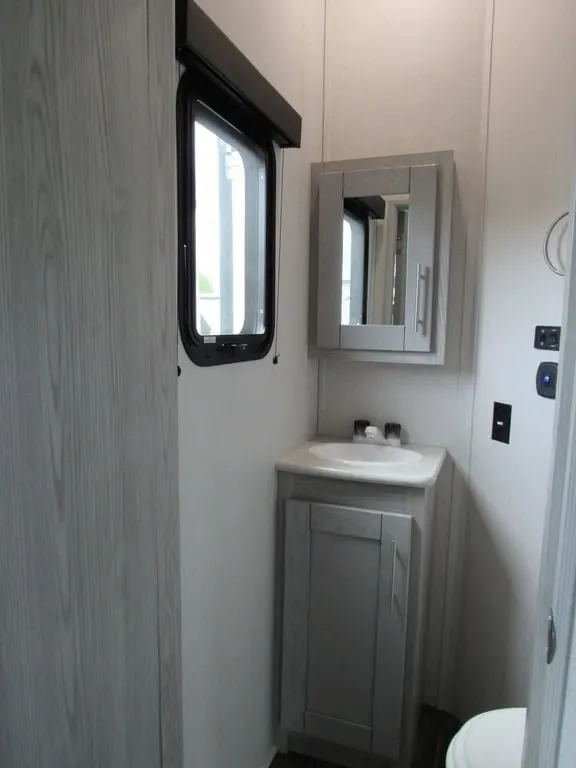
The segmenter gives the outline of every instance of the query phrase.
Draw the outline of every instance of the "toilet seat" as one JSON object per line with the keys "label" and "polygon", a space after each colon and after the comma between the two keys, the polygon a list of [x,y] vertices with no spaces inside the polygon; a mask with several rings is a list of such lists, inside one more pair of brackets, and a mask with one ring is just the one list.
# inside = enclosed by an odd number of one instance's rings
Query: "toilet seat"
{"label": "toilet seat", "polygon": [[526,719],[526,708],[499,710],[483,713],[467,722],[451,742],[446,761],[446,768],[521,768]]}

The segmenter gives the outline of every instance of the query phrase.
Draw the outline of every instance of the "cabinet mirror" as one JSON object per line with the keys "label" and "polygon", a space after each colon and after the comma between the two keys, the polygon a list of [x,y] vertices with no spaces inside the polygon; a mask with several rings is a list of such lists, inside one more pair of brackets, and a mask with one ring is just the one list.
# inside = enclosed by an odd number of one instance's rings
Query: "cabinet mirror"
{"label": "cabinet mirror", "polygon": [[365,353],[394,353],[399,361],[409,361],[398,357],[398,353],[423,353],[435,359],[429,362],[442,362],[437,351],[444,345],[437,332],[438,320],[446,317],[445,296],[438,297],[438,286],[447,276],[449,255],[450,217],[453,161],[451,151],[421,155],[376,159],[372,168],[369,160],[333,162],[313,167],[314,192],[317,196],[315,227],[317,304],[315,308],[316,345],[319,350],[361,351],[364,359],[375,359]]}

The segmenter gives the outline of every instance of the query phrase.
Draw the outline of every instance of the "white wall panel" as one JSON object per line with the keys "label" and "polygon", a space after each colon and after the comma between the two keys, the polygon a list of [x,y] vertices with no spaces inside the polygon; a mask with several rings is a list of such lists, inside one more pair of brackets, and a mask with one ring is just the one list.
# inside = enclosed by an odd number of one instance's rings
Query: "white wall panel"
{"label": "white wall panel", "polygon": [[[442,369],[329,361],[321,363],[320,431],[340,435],[350,435],[354,418],[365,417],[377,423],[400,421],[410,441],[446,445],[456,461],[455,481],[439,489],[434,580],[434,610],[429,635],[430,663],[427,675],[427,696],[433,703],[440,683],[440,703],[450,707],[450,668],[456,621],[451,618],[449,632],[443,628],[443,605],[451,504],[454,499],[453,537],[457,540],[462,534],[464,487],[462,477],[468,470],[472,408],[471,335],[472,300],[466,300],[464,334],[460,334],[465,297],[471,296],[479,247],[482,193],[482,103],[485,0],[442,0],[433,4],[412,0],[399,4],[390,0],[359,0],[352,5],[344,0],[328,0],[326,132],[326,160],[454,149],[456,166],[455,222],[452,255],[453,272],[446,367]],[[441,667],[439,660],[439,648],[443,635],[447,654]],[[457,598],[450,599],[449,614],[457,608]],[[458,573],[452,569],[450,577],[454,587]]]}
{"label": "white wall panel", "polygon": [[204,369],[194,367],[180,346],[179,405],[183,652],[184,743],[186,768],[257,768],[268,763],[273,741],[273,649],[275,529],[275,459],[313,433],[316,421],[316,364],[307,357],[309,194],[309,164],[320,156],[321,118],[323,2],[304,0],[282,4],[265,0],[203,0],[200,5],[303,117],[303,149],[286,151],[283,216],[283,246],[280,287],[279,366],[272,365],[272,353],[262,361]]}
{"label": "white wall panel", "polygon": [[[409,440],[446,445],[456,461],[456,483],[440,495],[439,507],[452,506],[452,532],[469,510],[467,541],[458,546],[464,562],[462,625],[454,638],[458,657],[454,707],[464,716],[482,709],[526,702],[532,632],[553,423],[553,403],[538,398],[533,384],[538,361],[555,358],[555,354],[540,354],[532,348],[534,325],[560,323],[563,280],[548,272],[541,257],[542,238],[550,220],[567,207],[574,173],[576,110],[574,99],[576,8],[569,0],[496,2],[490,109],[490,130],[486,137],[488,27],[484,19],[492,4],[481,0],[442,0],[433,4],[413,0],[400,4],[386,0],[329,0],[325,157],[330,160],[454,148],[457,168],[457,213],[463,225],[455,237],[454,264],[467,272],[463,287],[458,273],[453,322],[465,321],[462,341],[451,346],[447,368],[440,370],[327,361],[321,365],[320,431],[347,436],[355,417],[403,422]],[[489,440],[494,399],[513,404],[512,442],[508,447]],[[485,138],[488,142],[486,230],[481,248]],[[437,532],[436,562],[446,556],[447,518]],[[478,287],[478,346],[473,343],[474,292]],[[450,671],[445,667],[427,672],[429,689]],[[441,625],[433,617],[430,642],[440,642]],[[476,270],[481,249],[483,258],[477,286]],[[456,571],[449,575],[451,588],[458,582]],[[466,503],[466,487],[472,491],[471,504]],[[440,571],[436,571],[436,588],[440,590]]]}

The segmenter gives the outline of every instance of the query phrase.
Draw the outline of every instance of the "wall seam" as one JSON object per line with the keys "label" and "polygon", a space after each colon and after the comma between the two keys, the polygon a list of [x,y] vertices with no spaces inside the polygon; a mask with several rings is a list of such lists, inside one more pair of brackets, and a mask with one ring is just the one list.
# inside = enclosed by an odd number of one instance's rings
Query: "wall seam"
{"label": "wall seam", "polygon": [[[486,53],[485,70],[485,77],[482,114],[483,124],[481,134],[481,149],[484,155],[483,160],[481,184],[483,188],[482,203],[480,217],[480,229],[479,252],[477,267],[477,279],[481,274],[481,268],[484,262],[484,250],[486,230],[486,214],[488,194],[488,176],[490,133],[491,101],[493,74],[493,59],[495,28],[496,0],[488,0],[487,19],[489,23],[489,33],[487,33],[487,42],[488,48]],[[467,471],[470,478],[472,465],[472,450],[475,421],[474,415],[477,390],[477,375],[479,360],[480,313],[482,288],[481,283],[477,280],[476,289],[477,301],[474,310],[473,344],[474,352],[472,399],[472,414],[470,434],[470,448]]]}
{"label": "wall seam", "polygon": [[[480,112],[481,120],[479,150],[479,163],[480,179],[478,187],[478,199],[480,206],[478,222],[478,240],[476,257],[472,265],[467,252],[466,267],[464,277],[464,300],[462,306],[461,325],[464,333],[465,309],[468,301],[472,301],[470,344],[472,348],[471,392],[468,407],[463,409],[469,414],[468,438],[465,442],[468,448],[463,466],[464,480],[460,479],[455,467],[450,490],[450,519],[448,529],[448,562],[445,575],[444,606],[451,606],[452,615],[444,618],[442,625],[438,682],[438,692],[441,705],[448,707],[453,695],[453,684],[457,651],[455,640],[460,628],[462,609],[463,590],[460,586],[460,594],[454,592],[462,582],[464,553],[466,544],[467,519],[469,508],[471,471],[477,383],[480,300],[480,278],[484,255],[487,197],[487,182],[489,155],[489,139],[495,21],[495,0],[487,0],[484,19],[485,27],[482,95]],[[458,384],[458,399],[460,403],[467,398],[463,391],[463,378],[468,375],[466,369],[465,337],[463,332],[460,345]],[[466,285],[472,285],[471,297],[467,295]],[[461,497],[458,503],[458,482]],[[450,693],[447,687],[450,680]],[[451,633],[451,640],[446,637]]]}
{"label": "wall seam", "polygon": [[[321,127],[321,163],[325,162],[326,113],[326,85],[327,63],[327,6],[328,0],[324,0],[323,41],[323,64],[322,87],[322,104]],[[323,386],[326,362],[320,357],[317,358],[317,382],[316,423],[316,436],[321,433],[323,419],[321,415],[324,397]]]}

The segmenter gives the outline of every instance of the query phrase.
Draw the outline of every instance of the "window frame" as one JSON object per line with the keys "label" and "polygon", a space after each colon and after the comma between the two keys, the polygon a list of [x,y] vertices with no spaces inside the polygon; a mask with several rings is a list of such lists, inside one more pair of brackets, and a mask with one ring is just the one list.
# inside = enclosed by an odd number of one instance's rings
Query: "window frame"
{"label": "window frame", "polygon": [[[263,359],[272,347],[275,332],[276,228],[276,197],[277,187],[275,146],[269,130],[258,112],[236,97],[233,91],[207,74],[202,67],[189,66],[180,78],[177,97],[178,157],[178,317],[181,340],[187,354],[194,363],[200,366],[209,366]],[[260,148],[264,157],[266,180],[266,196],[264,268],[264,334],[238,334],[203,336],[196,330],[197,299],[196,294],[196,267],[195,184],[194,161],[195,157],[194,126],[196,115],[211,112],[210,118],[225,125],[228,133],[238,136],[238,144],[246,146],[246,140]],[[206,343],[207,338],[216,340]]]}

